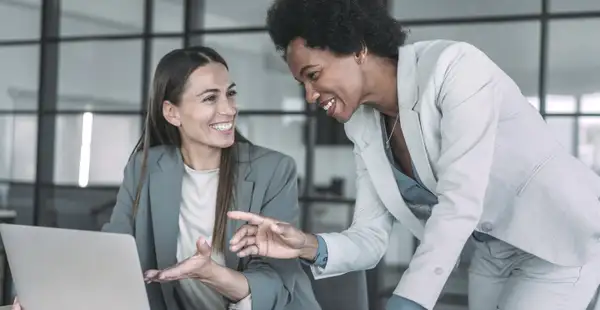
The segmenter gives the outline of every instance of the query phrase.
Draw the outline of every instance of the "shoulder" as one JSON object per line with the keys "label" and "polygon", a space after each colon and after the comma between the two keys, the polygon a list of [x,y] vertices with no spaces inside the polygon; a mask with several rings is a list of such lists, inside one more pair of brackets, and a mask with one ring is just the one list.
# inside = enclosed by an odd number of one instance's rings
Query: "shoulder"
{"label": "shoulder", "polygon": [[247,143],[239,143],[238,148],[240,162],[249,164],[252,174],[263,176],[269,175],[274,178],[281,175],[296,174],[296,164],[294,160],[291,156],[282,153],[269,148]]}
{"label": "shoulder", "polygon": [[[148,171],[152,171],[158,164],[159,160],[160,160],[164,157],[174,158],[179,155],[177,155],[177,148],[173,146],[160,145],[149,148],[146,162],[146,166]],[[131,171],[135,174],[139,174],[140,168],[142,167],[144,160],[144,151],[138,151],[133,153],[130,157],[125,169]]]}

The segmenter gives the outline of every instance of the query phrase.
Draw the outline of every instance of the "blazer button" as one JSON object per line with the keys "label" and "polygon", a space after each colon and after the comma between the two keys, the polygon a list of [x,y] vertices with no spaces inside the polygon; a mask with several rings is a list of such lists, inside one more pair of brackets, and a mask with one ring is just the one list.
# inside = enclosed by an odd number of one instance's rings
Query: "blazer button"
{"label": "blazer button", "polygon": [[481,226],[481,230],[486,233],[487,233],[493,230],[493,226],[492,223],[488,222],[483,222]]}
{"label": "blazer button", "polygon": [[436,275],[442,275],[443,273],[443,269],[439,267],[436,267],[434,271]]}

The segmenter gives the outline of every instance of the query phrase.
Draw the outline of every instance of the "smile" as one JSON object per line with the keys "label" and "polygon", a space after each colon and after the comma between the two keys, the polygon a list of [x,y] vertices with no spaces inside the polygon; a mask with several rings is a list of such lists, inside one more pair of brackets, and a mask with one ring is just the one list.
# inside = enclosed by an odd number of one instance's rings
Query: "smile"
{"label": "smile", "polygon": [[325,102],[321,103],[320,107],[321,106],[325,111],[327,111],[332,107],[335,102],[335,98],[331,98],[331,99]]}
{"label": "smile", "polygon": [[233,127],[233,122],[225,122],[221,123],[211,124],[210,127],[218,131],[227,131],[232,129]]}

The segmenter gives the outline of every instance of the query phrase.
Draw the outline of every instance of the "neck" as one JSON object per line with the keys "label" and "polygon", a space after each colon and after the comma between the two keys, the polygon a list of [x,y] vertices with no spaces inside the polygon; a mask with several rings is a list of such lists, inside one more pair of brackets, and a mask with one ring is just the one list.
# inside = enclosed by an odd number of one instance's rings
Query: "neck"
{"label": "neck", "polygon": [[367,94],[364,101],[368,102],[367,104],[371,106],[383,114],[388,116],[395,117],[399,111],[398,105],[397,82],[397,62],[391,59],[378,57],[373,57],[368,63],[370,64],[365,70]]}
{"label": "neck", "polygon": [[203,170],[210,170],[219,168],[220,165],[221,149],[195,143],[183,143],[181,150],[182,155],[184,163],[191,168],[198,171]]}

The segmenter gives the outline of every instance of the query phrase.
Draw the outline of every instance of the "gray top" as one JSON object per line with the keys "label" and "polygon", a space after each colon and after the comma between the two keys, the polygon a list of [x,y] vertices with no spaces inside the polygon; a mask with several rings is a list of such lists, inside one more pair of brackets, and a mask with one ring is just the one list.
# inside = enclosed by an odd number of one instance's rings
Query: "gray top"
{"label": "gray top", "polygon": [[432,207],[438,203],[438,200],[436,195],[432,193],[423,185],[413,164],[411,162],[413,173],[415,179],[411,178],[402,172],[401,169],[394,159],[391,148],[387,147],[387,132],[384,117],[381,117],[382,135],[385,151],[393,171],[397,185],[401,194],[405,201],[409,203],[408,206],[417,218],[425,220],[431,215]]}

